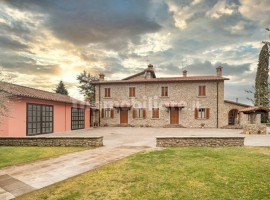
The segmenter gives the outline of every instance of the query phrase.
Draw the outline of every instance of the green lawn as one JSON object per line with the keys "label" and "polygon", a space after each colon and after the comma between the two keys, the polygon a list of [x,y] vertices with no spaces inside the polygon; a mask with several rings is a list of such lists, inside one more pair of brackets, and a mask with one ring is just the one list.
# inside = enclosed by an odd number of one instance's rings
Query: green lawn
{"label": "green lawn", "polygon": [[229,148],[205,148],[172,148],[164,150],[138,154],[116,162],[74,178],[62,182],[20,197],[19,199],[57,199],[61,200],[84,199],[152,199],[198,199],[202,200],[207,199],[270,199],[270,148],[253,148],[249,147]]}
{"label": "green lawn", "polygon": [[16,147],[0,146],[0,167],[3,167],[22,163],[36,160],[64,154],[83,150],[87,149],[88,148],[78,147]]}

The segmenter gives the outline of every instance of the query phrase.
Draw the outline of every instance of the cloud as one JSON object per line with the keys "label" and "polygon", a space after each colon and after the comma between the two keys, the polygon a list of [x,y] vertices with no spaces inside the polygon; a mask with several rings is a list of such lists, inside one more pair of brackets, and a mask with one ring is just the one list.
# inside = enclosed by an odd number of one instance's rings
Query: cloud
{"label": "cloud", "polygon": [[261,1],[256,4],[252,1],[226,0],[143,0],[118,0],[114,1],[84,0],[75,1],[71,0],[43,0],[39,1],[33,0],[5,0],[0,2],[0,44],[1,48],[0,57],[0,64],[11,73],[17,73],[19,81],[50,90],[57,84],[59,80],[64,80],[71,89],[72,93],[76,94],[76,75],[83,70],[87,70],[92,74],[105,73],[107,79],[120,79],[141,71],[146,68],[149,62],[153,64],[159,76],[180,76],[182,66],[188,66],[188,75],[215,75],[216,67],[221,64],[224,68],[224,76],[228,76],[231,80],[226,83],[231,85],[225,89],[235,91],[244,85],[249,87],[253,84],[262,40],[266,39],[267,35],[265,27],[269,20],[267,1]]}
{"label": "cloud", "polygon": [[237,8],[235,4],[234,3],[230,4],[228,4],[226,0],[223,0],[219,1],[215,4],[213,8],[206,12],[206,16],[208,16],[212,18],[217,19],[225,15],[232,15],[235,11],[236,13],[236,8]]}
{"label": "cloud", "polygon": [[14,50],[27,50],[28,48],[28,46],[22,43],[7,36],[1,35],[0,36],[0,44],[1,48],[5,49]]}
{"label": "cloud", "polygon": [[36,13],[42,13],[47,16],[45,22],[47,27],[51,29],[58,38],[71,42],[77,45],[86,45],[89,43],[100,43],[107,44],[109,48],[118,48],[122,46],[126,46],[128,42],[137,43],[140,35],[157,31],[161,28],[159,24],[153,20],[149,18],[147,12],[151,2],[147,0],[138,1],[134,0],[129,1],[121,0],[112,1],[108,0],[100,2],[99,0],[85,1],[62,0],[56,1],[47,0],[39,1],[28,0],[24,1],[16,0],[8,0],[5,2],[18,9],[22,9]]}
{"label": "cloud", "polygon": [[11,72],[21,73],[22,74],[30,74],[39,76],[44,76],[57,75],[61,74],[61,70],[57,64],[53,65],[52,64],[48,64],[42,65],[44,64],[38,64],[37,61],[31,58],[25,57],[21,55],[12,53],[0,53],[0,65],[3,69],[8,70]]}
{"label": "cloud", "polygon": [[269,0],[262,0],[254,2],[253,0],[240,0],[241,4],[241,5],[239,8],[239,12],[244,16],[250,20],[260,23],[262,26],[269,27],[270,23],[270,14],[269,16],[270,11]]}

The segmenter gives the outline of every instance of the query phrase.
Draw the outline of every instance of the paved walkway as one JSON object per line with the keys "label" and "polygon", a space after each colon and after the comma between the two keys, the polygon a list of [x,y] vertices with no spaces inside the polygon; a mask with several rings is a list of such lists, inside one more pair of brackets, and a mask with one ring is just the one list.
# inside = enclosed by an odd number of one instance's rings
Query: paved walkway
{"label": "paved walkway", "polygon": [[[117,128],[107,127],[105,128],[94,128],[69,132],[67,133],[56,133],[48,135],[44,135],[45,137],[62,136],[104,136],[104,147],[85,151],[72,153],[56,157],[21,165],[4,168],[0,169],[0,200],[10,199],[32,191],[55,183],[80,174],[91,170],[109,163],[139,152],[148,149],[155,148],[155,136],[229,136],[239,136],[241,130],[209,129],[199,129],[149,128]],[[245,145],[254,146],[270,146],[270,135],[266,135],[262,136],[258,135],[252,135],[245,138]]]}
{"label": "paved walkway", "polygon": [[64,155],[54,158],[38,161],[32,163],[15,166],[4,168],[0,170],[0,200],[10,199],[32,191],[38,189],[42,188],[55,183],[66,179],[83,173],[112,162],[141,151],[147,149],[147,147],[135,147],[123,146],[113,147],[105,146],[100,148],[78,152]]}

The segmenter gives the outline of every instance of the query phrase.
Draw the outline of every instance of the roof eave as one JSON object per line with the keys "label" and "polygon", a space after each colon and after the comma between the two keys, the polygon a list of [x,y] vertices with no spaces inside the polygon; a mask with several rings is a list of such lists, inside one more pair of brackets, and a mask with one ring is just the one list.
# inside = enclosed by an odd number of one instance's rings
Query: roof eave
{"label": "roof eave", "polygon": [[104,81],[92,82],[93,85],[97,85],[110,84],[117,84],[134,83],[148,83],[165,82],[193,82],[208,81],[215,82],[219,81],[219,82],[227,80],[230,80],[227,78],[221,78],[219,79],[206,79],[188,80],[160,80],[152,79],[136,80],[128,80],[112,81]]}
{"label": "roof eave", "polygon": [[55,100],[47,98],[41,98],[25,95],[21,95],[10,93],[8,93],[12,95],[12,97],[19,97],[23,98],[36,99],[46,101],[48,101],[60,103],[75,104],[79,105],[88,106],[90,107],[90,105],[89,105],[85,103],[85,104],[78,102],[65,101]]}

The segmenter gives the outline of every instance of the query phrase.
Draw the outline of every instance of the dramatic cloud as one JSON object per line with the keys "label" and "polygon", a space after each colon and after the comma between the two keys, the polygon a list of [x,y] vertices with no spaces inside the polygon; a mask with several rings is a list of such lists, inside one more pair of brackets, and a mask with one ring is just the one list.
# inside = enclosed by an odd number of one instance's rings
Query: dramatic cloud
{"label": "dramatic cloud", "polygon": [[269,0],[262,0],[254,2],[255,1],[249,0],[241,0],[241,5],[239,9],[240,13],[244,16],[253,21],[258,22],[263,26],[268,27],[270,26],[270,14],[269,16],[270,11]]}
{"label": "dramatic cloud", "polygon": [[0,44],[1,48],[5,49],[14,50],[25,50],[29,47],[27,45],[23,44],[18,41],[14,40],[11,38],[7,36],[0,35]]}
{"label": "dramatic cloud", "polygon": [[259,52],[262,45],[261,41],[268,39],[268,32],[264,29],[270,26],[269,4],[268,0],[264,0],[255,3],[250,0],[160,0],[117,0],[113,1],[109,0],[80,0],[76,1],[70,0],[5,0],[0,2],[0,65],[5,72],[14,74],[18,83],[51,91],[60,80],[64,81],[69,89],[71,95],[78,96],[76,75],[84,70],[88,71],[93,74],[105,73],[107,79],[120,79],[145,69],[150,62],[155,66],[157,76],[181,76],[183,67],[188,70],[188,75],[214,75],[217,66],[222,65],[224,70],[223,74],[232,80],[226,82],[225,92],[226,98],[233,100],[238,97],[242,102],[247,102],[245,90],[253,87]]}
{"label": "dramatic cloud", "polygon": [[52,30],[58,38],[69,41],[75,44],[84,45],[91,43],[106,43],[109,47],[113,48],[126,45],[127,41],[137,43],[141,34],[158,31],[161,27],[153,20],[148,17],[148,11],[151,3],[147,0],[140,1],[132,0],[131,1],[119,0],[113,1],[109,0],[101,1],[97,0],[87,1],[59,0],[58,1],[46,0],[39,1],[31,0],[22,1],[20,0],[7,0],[6,2],[18,9],[24,9],[32,12],[44,14],[46,19],[45,22],[48,28]]}

